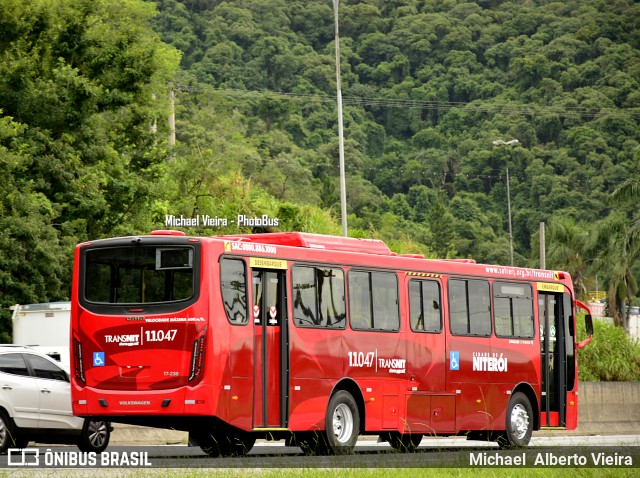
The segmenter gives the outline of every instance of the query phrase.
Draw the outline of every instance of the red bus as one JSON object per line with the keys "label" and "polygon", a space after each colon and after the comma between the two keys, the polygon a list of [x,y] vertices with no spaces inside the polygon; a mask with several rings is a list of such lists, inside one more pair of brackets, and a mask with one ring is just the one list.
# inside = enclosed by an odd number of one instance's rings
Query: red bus
{"label": "red bus", "polygon": [[576,343],[576,310],[587,307],[575,299],[570,276],[564,272],[477,264],[471,260],[434,260],[391,252],[382,241],[301,233],[276,233],[210,237],[188,237],[180,231],[155,231],[146,236],[105,239],[78,244],[75,253],[71,318],[72,396],[74,414],[124,423],[189,431],[189,441],[214,457],[248,452],[257,438],[284,440],[308,453],[350,453],[360,435],[378,435],[400,450],[416,447],[424,435],[466,435],[471,439],[495,440],[504,447],[527,446],[533,431],[547,427],[575,430],[578,419],[578,379],[577,350],[588,343],[592,335],[591,314],[585,315],[589,339]]}

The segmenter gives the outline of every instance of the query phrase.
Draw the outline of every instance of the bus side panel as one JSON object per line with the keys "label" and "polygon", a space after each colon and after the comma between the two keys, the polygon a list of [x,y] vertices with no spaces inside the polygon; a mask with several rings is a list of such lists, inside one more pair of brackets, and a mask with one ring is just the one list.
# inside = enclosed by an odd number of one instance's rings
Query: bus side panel
{"label": "bus side panel", "polygon": [[290,396],[290,404],[289,427],[292,431],[321,430],[325,430],[325,421],[326,411],[330,395],[336,382],[335,380],[307,379],[297,379],[291,381]]}
{"label": "bus side panel", "polygon": [[312,328],[304,328],[291,325],[289,331],[290,353],[290,406],[289,427],[293,430],[323,430],[328,402],[332,390],[339,378],[343,377],[344,373],[343,355],[342,338],[343,331],[339,330]]}
{"label": "bus side panel", "polygon": [[567,430],[575,430],[578,425],[578,385],[576,384],[573,391],[567,393],[566,420],[566,426]]}
{"label": "bus side panel", "polygon": [[[579,358],[575,343],[577,337],[573,336],[573,348],[575,356],[573,367],[573,374],[574,380],[572,388],[570,383],[566,384],[572,390],[567,392],[566,407],[566,424],[567,430],[574,430],[578,427],[579,405],[578,379],[579,375],[578,370],[578,362]],[[577,331],[576,322],[577,313],[575,305],[574,305],[571,319],[572,321],[572,330]]]}
{"label": "bus side panel", "polygon": [[539,382],[540,372],[539,361],[539,340],[535,341],[532,339],[516,339],[500,338],[492,337],[492,356],[506,360],[498,364],[499,368],[492,371],[492,382],[497,383],[506,383],[514,385],[523,382],[531,383],[536,388],[535,384]]}
{"label": "bus side panel", "polygon": [[[517,339],[501,338],[493,336],[492,341],[492,357],[507,359],[500,363],[501,367],[491,372],[494,385],[490,398],[491,402],[496,404],[494,429],[502,430],[506,425],[506,411],[510,398],[510,394],[519,383],[529,383],[537,397],[540,392],[540,380],[539,339]],[[532,403],[533,410],[538,409],[538,404]]]}
{"label": "bus side panel", "polygon": [[407,358],[406,353],[405,334],[393,332],[347,330],[344,337],[345,353],[343,360],[346,368],[345,375],[353,379],[358,384],[365,399],[365,425],[367,431],[386,430],[394,430],[401,429],[400,419],[404,414],[405,405],[403,396],[408,387]]}
{"label": "bus side panel", "polygon": [[457,430],[484,430],[493,426],[494,417],[500,414],[499,404],[491,403],[489,399],[489,393],[492,387],[490,373],[487,369],[479,370],[474,370],[474,358],[483,357],[491,357],[491,343],[489,338],[456,336],[448,335],[448,356],[447,379],[449,391],[458,395],[457,408]]}
{"label": "bus side panel", "polygon": [[[252,418],[254,387],[253,366],[254,362],[252,329],[251,324],[243,326],[237,326],[221,323],[214,328],[218,330],[225,330],[225,334],[216,334],[216,339],[219,343],[216,348],[223,350],[228,350],[220,360],[222,366],[221,371],[216,373],[212,380],[217,383],[220,390],[220,402],[217,413],[218,417],[241,429],[252,430]],[[227,322],[224,314],[218,316],[218,320]]]}

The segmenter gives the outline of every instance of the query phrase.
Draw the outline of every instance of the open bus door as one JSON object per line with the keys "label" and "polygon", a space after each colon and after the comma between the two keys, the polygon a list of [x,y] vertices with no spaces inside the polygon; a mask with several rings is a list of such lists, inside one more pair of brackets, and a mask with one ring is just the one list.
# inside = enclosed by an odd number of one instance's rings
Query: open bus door
{"label": "open bus door", "polygon": [[557,292],[539,291],[538,298],[538,305],[541,351],[541,377],[542,381],[541,396],[541,427],[554,427],[565,428],[567,423],[567,405],[566,401],[567,393],[573,390],[575,385],[575,336],[573,316],[573,303],[570,295],[561,287]]}
{"label": "open bus door", "polygon": [[[253,422],[254,428],[285,428],[287,420],[287,397],[288,377],[286,284],[285,270],[257,269],[256,264],[252,264],[252,307],[254,326],[254,374],[255,380]],[[286,265],[286,261],[282,261]]]}

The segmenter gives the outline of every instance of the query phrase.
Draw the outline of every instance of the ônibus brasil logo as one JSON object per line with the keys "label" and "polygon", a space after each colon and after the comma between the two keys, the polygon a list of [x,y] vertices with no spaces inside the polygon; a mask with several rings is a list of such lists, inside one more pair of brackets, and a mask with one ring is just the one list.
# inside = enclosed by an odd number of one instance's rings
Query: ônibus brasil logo
{"label": "\u00f4nibus brasil logo", "polygon": [[121,467],[149,467],[153,465],[149,462],[148,452],[135,451],[127,452],[104,451],[99,453],[93,452],[67,451],[53,451],[49,449],[41,453],[40,449],[36,448],[9,448],[7,451],[8,459],[7,464],[11,467]]}

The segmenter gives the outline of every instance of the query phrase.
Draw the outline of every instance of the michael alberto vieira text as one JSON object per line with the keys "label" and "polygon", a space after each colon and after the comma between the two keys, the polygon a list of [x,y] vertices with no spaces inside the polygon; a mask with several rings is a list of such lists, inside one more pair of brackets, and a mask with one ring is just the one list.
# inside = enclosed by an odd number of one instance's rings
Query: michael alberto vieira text
{"label": "michael alberto vieira text", "polygon": [[470,452],[470,466],[497,467],[505,466],[509,467],[516,466],[592,466],[596,467],[617,466],[633,466],[633,456],[618,453],[592,452],[584,454],[572,453],[574,454],[564,454],[560,452],[536,452],[534,459],[532,452],[523,452],[520,454],[512,454],[506,455],[497,451],[493,452]]}

